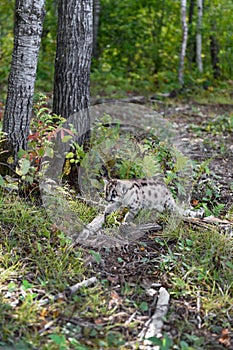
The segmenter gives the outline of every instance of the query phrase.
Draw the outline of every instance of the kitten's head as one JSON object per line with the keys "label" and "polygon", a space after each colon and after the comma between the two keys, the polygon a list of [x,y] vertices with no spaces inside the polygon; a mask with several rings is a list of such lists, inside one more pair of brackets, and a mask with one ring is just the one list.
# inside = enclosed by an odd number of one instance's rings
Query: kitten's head
{"label": "kitten's head", "polygon": [[121,181],[116,179],[113,179],[109,180],[104,180],[105,184],[105,190],[104,188],[105,195],[105,199],[109,202],[116,202],[120,200],[124,195],[126,192],[126,188],[125,184]]}

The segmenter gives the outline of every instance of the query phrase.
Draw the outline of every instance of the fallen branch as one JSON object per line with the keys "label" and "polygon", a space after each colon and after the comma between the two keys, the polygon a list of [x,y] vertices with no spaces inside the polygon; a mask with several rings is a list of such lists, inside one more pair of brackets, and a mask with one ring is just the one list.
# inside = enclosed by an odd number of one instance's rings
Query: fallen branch
{"label": "fallen branch", "polygon": [[70,287],[69,286],[69,291],[70,295],[75,294],[80,288],[85,287],[89,287],[89,286],[97,283],[97,279],[96,277],[92,277],[88,279],[78,283]]}
{"label": "fallen branch", "polygon": [[213,216],[209,216],[202,219],[197,218],[193,218],[189,217],[183,218],[184,222],[190,223],[200,227],[203,227],[210,230],[214,230],[219,229],[219,232],[229,234],[227,235],[232,236],[233,228],[233,222],[228,220],[222,220]]}
{"label": "fallen branch", "polygon": [[[168,310],[169,304],[170,295],[169,294],[165,288],[161,287],[160,289],[155,312],[151,318],[146,322],[144,327],[140,333],[139,334],[139,340],[144,342],[143,343],[143,347],[139,348],[144,350],[151,349],[151,345],[153,345],[153,343],[147,338],[156,337],[161,337],[162,335],[163,319],[166,315]],[[159,347],[153,347],[153,349],[159,349]]]}

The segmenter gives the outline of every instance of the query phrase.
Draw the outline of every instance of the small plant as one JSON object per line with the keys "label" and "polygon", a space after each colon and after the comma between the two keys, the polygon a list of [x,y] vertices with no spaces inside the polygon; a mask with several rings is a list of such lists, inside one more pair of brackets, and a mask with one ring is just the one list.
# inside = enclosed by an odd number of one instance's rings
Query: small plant
{"label": "small plant", "polygon": [[168,350],[172,349],[173,341],[166,333],[162,338],[154,337],[149,338],[148,341],[149,339],[152,343],[152,344],[156,346],[156,345],[159,346],[159,350]]}

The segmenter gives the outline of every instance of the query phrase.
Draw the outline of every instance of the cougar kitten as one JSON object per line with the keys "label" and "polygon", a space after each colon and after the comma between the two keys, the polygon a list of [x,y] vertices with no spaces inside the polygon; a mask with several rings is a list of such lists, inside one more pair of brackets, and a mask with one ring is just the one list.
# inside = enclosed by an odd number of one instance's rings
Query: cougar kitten
{"label": "cougar kitten", "polygon": [[105,216],[107,216],[111,213],[119,208],[128,208],[128,212],[125,217],[124,221],[132,221],[138,213],[140,209],[144,209],[146,208],[160,212],[167,210],[174,212],[181,216],[202,217],[204,212],[200,210],[195,211],[191,209],[184,209],[177,205],[165,183],[160,179],[141,179],[125,180],[113,179],[105,183],[105,198],[110,203],[105,210]]}

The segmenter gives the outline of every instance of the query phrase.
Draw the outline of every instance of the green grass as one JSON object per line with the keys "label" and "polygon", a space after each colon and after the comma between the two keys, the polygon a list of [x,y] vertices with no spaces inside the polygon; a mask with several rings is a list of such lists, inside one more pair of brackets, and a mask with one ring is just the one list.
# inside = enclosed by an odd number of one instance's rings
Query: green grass
{"label": "green grass", "polygon": [[[0,193],[0,286],[1,290],[0,305],[0,347],[16,344],[16,349],[97,349],[128,349],[124,345],[131,337],[135,340],[140,323],[135,319],[126,326],[125,322],[133,312],[147,316],[151,301],[145,298],[145,291],[140,282],[132,284],[128,279],[119,282],[121,286],[116,295],[110,281],[99,275],[99,282],[93,287],[83,288],[74,295],[65,299],[51,300],[43,306],[42,301],[50,295],[55,295],[72,285],[96,274],[85,262],[88,256],[93,258],[92,266],[98,266],[101,262],[101,255],[107,259],[115,254],[115,263],[124,264],[124,259],[117,252],[103,251],[96,253],[80,247],[73,247],[60,231],[49,221],[43,208],[28,203],[13,194]],[[223,328],[231,329],[230,319],[233,315],[233,298],[232,291],[233,285],[232,266],[233,247],[232,240],[226,235],[220,234],[216,231],[200,229],[196,230],[182,223],[175,231],[165,237],[161,236],[151,240],[157,245],[158,253],[154,261],[151,274],[156,274],[158,280],[165,278],[168,282],[171,301],[168,319],[174,319],[173,327],[178,331],[172,342],[176,349],[182,349],[181,344],[187,344],[193,349],[203,349],[204,338],[193,331],[191,319],[176,315],[178,305],[183,303],[195,309],[197,300],[200,300],[202,326],[209,332],[219,334]],[[139,244],[141,251],[147,250],[152,252],[149,244]],[[116,316],[124,309],[126,316]],[[151,260],[145,257],[143,262]],[[114,279],[119,275],[117,270]]]}

